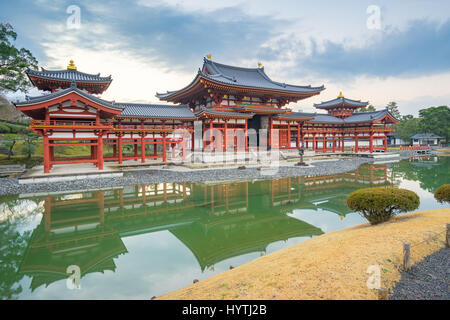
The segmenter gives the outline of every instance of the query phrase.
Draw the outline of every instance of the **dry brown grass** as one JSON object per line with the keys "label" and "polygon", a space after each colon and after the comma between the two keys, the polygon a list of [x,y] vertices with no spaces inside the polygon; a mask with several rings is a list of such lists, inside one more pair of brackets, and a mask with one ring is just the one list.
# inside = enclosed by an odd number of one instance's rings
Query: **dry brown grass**
{"label": "dry brown grass", "polygon": [[383,288],[390,289],[400,278],[400,268],[402,256],[403,241],[411,243],[411,256],[413,264],[420,262],[425,257],[444,246],[445,224],[450,222],[450,209],[435,209],[409,214],[394,218],[388,222],[373,226],[364,224],[325,234],[290,247],[259,258],[251,262],[163,296],[159,299],[306,299],[377,299],[377,290],[369,290],[366,284],[369,274],[365,273],[370,265],[379,265],[382,270],[381,276]]}

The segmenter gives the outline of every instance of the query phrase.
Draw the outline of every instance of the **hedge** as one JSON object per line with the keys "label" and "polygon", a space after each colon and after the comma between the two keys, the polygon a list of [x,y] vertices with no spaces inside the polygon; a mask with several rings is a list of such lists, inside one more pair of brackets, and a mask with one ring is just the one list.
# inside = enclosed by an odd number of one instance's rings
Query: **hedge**
{"label": "hedge", "polygon": [[399,213],[411,211],[417,209],[420,203],[420,200],[416,193],[409,190],[386,187],[377,187],[373,188],[366,188],[358,190],[350,194],[347,198],[347,204],[349,208],[358,212],[372,224],[380,223],[388,220],[392,217]]}
{"label": "hedge", "polygon": [[450,203],[450,184],[445,184],[440,187],[435,191],[434,196],[437,201],[441,203],[444,202]]}

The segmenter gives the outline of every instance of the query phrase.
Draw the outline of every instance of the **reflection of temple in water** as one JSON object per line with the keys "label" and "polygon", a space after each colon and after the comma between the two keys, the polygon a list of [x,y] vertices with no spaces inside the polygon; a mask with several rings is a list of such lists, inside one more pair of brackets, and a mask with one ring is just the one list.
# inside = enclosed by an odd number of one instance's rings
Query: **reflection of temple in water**
{"label": "reflection of temple in water", "polygon": [[386,165],[366,165],[353,172],[328,176],[287,178],[249,182],[222,184],[192,183],[166,183],[136,186],[100,191],[89,191],[77,194],[63,194],[45,198],[45,214],[40,224],[34,231],[20,267],[20,272],[32,277],[31,290],[67,277],[66,268],[70,265],[80,266],[82,276],[93,272],[114,271],[116,267],[114,261],[119,255],[128,253],[121,237],[152,233],[156,231],[167,230],[182,242],[195,256],[202,270],[228,258],[252,252],[264,252],[270,243],[295,237],[309,237],[321,234],[321,230],[307,223],[286,215],[296,209],[321,209],[334,212],[342,217],[350,212],[346,205],[346,196],[356,189],[375,184],[388,184]]}

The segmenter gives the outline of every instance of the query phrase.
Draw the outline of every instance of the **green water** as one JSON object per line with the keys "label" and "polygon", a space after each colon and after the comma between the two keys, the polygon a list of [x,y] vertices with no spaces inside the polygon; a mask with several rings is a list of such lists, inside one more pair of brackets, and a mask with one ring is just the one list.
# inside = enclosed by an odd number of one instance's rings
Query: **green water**
{"label": "green water", "polygon": [[[371,186],[391,185],[416,191],[422,201],[419,210],[446,207],[434,200],[432,193],[441,185],[449,182],[450,158],[429,157],[420,159],[387,164],[363,165],[357,171],[330,176],[289,178],[222,184],[194,183],[169,183],[153,185],[141,185],[83,192],[46,195],[17,195],[0,198],[0,298],[5,299],[149,299],[191,284],[195,278],[200,280],[250,261],[260,256],[295,244],[321,234],[365,222],[359,215],[350,211],[346,205],[346,198],[349,193],[360,188]],[[68,266],[77,266],[81,272],[80,289],[74,289],[68,282]]]}

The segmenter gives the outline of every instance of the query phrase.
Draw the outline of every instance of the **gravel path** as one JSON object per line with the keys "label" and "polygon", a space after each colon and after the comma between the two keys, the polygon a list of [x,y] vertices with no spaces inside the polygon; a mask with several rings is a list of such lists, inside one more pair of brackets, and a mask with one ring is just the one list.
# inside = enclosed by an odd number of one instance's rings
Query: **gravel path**
{"label": "gravel path", "polygon": [[212,181],[268,179],[285,177],[308,176],[312,176],[336,174],[354,170],[362,164],[373,161],[372,159],[366,158],[355,158],[348,160],[334,160],[313,162],[311,167],[281,166],[273,172],[267,171],[260,171],[255,167],[243,169],[233,169],[195,170],[182,172],[171,170],[152,169],[146,170],[124,172],[123,177],[78,180],[62,182],[27,184],[20,185],[17,178],[0,178],[0,195],[28,193],[39,193],[108,188],[122,186],[127,186],[139,184],[151,184],[169,182],[189,182]]}
{"label": "gravel path", "polygon": [[450,248],[445,248],[427,257],[421,262],[411,268],[410,272],[402,272],[402,278],[396,285],[390,298],[392,300],[450,300]]}

